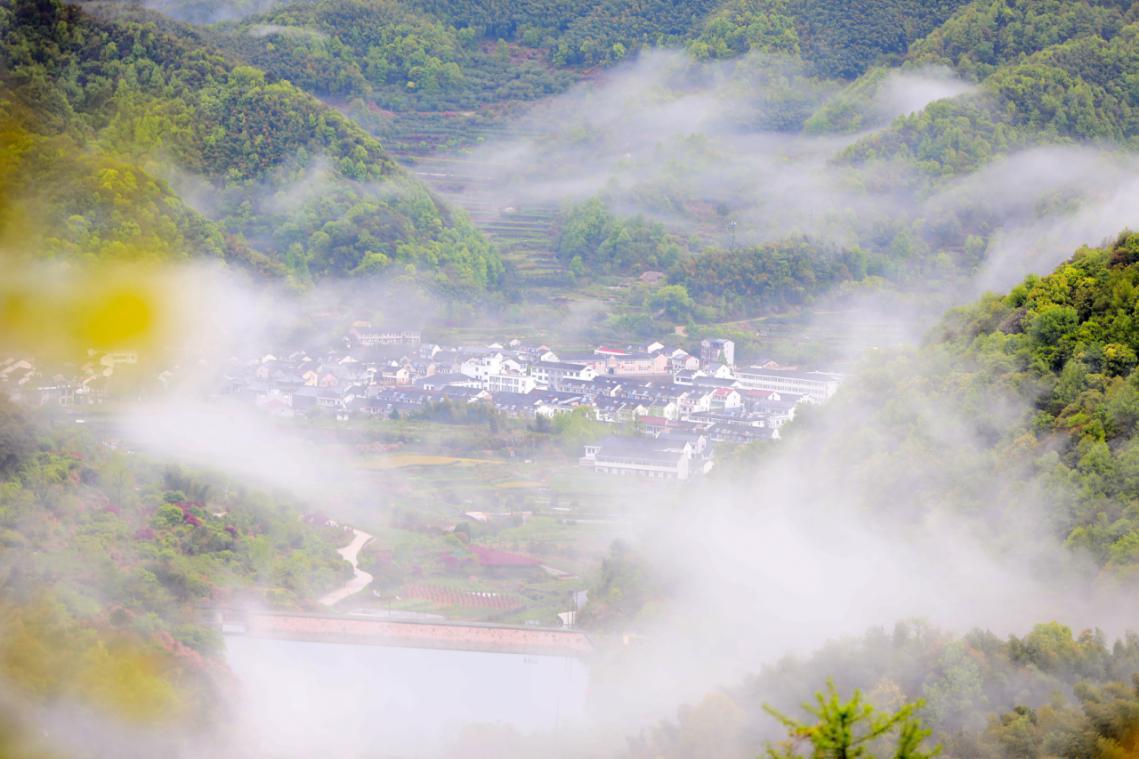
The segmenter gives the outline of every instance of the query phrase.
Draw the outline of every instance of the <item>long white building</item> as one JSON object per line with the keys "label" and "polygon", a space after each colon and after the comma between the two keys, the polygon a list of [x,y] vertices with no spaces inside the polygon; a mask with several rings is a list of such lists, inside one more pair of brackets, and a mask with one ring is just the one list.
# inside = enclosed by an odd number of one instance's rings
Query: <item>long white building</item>
{"label": "long white building", "polygon": [[842,379],[840,375],[828,372],[812,371],[806,372],[758,367],[754,366],[735,370],[736,379],[739,386],[746,388],[804,395],[818,402],[827,400],[835,393]]}
{"label": "long white building", "polygon": [[580,461],[581,465],[593,468],[595,472],[624,476],[635,476],[652,478],[685,480],[689,479],[692,450],[689,445],[678,446],[664,443],[650,438],[610,438],[598,443],[585,446],[585,455]]}

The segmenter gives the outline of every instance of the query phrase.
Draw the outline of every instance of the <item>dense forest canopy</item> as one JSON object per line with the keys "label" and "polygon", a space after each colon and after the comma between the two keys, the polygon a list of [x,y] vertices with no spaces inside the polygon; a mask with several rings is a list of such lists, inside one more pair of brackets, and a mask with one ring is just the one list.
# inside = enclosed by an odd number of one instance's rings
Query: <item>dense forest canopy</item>
{"label": "dense forest canopy", "polygon": [[505,47],[489,46],[468,27],[456,27],[393,0],[373,4],[356,0],[322,0],[287,6],[220,29],[218,44],[237,56],[318,95],[339,98],[366,98],[382,107],[399,110],[442,110],[471,108],[502,101],[529,100],[564,89],[573,76]]}
{"label": "dense forest canopy", "polygon": [[[856,430],[847,439],[817,440],[823,449],[857,443],[866,453],[852,477],[867,487],[866,501],[903,520],[920,519],[924,509],[950,508],[963,514],[988,515],[994,528],[1043,499],[1045,526],[1076,555],[1123,577],[1133,576],[1139,563],[1139,503],[1135,489],[1139,391],[1136,290],[1139,274],[1139,236],[1127,232],[1105,247],[1084,248],[1049,276],[1031,276],[1005,296],[990,295],[971,306],[951,311],[919,351],[876,356],[834,402]],[[960,444],[950,453],[938,442],[952,425],[931,412],[941,407],[961,416]],[[810,430],[817,421],[820,435],[827,428],[821,416],[806,421],[802,443],[811,446]],[[934,483],[913,473],[933,470],[945,476]],[[913,497],[891,506],[891,493],[913,493]]]}
{"label": "dense forest canopy", "polygon": [[[374,138],[343,116],[285,81],[272,81],[259,69],[230,63],[190,29],[143,20],[95,18],[72,6],[11,0],[1,5],[4,144],[12,146],[5,167],[6,212],[20,223],[6,225],[12,248],[36,249],[38,255],[101,258],[180,258],[203,254],[252,263],[265,271],[285,272],[302,283],[313,276],[394,273],[455,293],[484,292],[499,286],[503,269],[495,251],[464,217],[447,208],[397,166]],[[291,192],[286,203],[266,199],[298,186],[317,166],[328,194]],[[367,227],[350,223],[367,215]]]}

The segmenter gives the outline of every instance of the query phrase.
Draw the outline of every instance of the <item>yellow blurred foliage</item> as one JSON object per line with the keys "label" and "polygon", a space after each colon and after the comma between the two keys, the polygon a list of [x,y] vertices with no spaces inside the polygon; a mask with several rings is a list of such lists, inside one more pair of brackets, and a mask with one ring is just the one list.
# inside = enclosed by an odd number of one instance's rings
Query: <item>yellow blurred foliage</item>
{"label": "yellow blurred foliage", "polygon": [[8,261],[7,273],[0,285],[0,349],[34,356],[46,361],[64,362],[81,360],[91,351],[133,351],[150,356],[164,349],[173,335],[178,299],[172,270],[166,268],[136,264],[72,265],[64,266]]}
{"label": "yellow blurred foliage", "polygon": [[46,598],[26,605],[0,605],[0,680],[39,702],[60,698],[73,698],[132,722],[149,723],[172,721],[180,717],[182,705],[172,679],[171,663],[159,651],[130,637],[110,632],[99,632],[74,620],[60,607]]}

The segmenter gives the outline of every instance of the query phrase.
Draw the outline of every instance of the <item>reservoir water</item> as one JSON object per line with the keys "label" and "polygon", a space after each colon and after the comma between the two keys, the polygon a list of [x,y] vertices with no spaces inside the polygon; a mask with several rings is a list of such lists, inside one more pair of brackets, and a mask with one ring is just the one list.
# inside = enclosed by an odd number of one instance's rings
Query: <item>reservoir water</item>
{"label": "reservoir water", "polygon": [[331,756],[342,757],[415,756],[433,753],[451,744],[462,731],[474,725],[504,725],[524,733],[551,732],[572,728],[584,715],[588,685],[588,668],[577,658],[323,643],[235,636],[226,636],[227,660],[240,685],[238,724],[242,742],[260,757]]}

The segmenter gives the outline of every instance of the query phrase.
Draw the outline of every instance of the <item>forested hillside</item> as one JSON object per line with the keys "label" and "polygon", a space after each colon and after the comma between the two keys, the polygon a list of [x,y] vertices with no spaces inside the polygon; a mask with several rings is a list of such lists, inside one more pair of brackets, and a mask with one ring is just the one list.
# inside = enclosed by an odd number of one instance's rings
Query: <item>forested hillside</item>
{"label": "forested hillside", "polygon": [[504,4],[476,0],[461,3],[415,0],[415,4],[462,26],[471,27],[487,37],[513,39],[548,49],[555,64],[592,64],[616,60],[641,47],[682,43],[695,37],[693,50],[700,56],[726,57],[752,50],[800,53],[822,76],[848,78],[859,75],[868,65],[886,57],[904,55],[909,44],[933,30],[966,0],[863,2],[837,4],[816,0],[794,3],[783,0],[705,0],[689,3],[600,0],[575,4],[549,0]]}
{"label": "forested hillside", "polygon": [[[0,263],[16,284],[0,297],[4,348],[0,402],[0,756],[40,756],[38,741],[66,748],[72,716],[95,712],[143,733],[158,726],[159,756],[208,754],[209,731],[238,723],[220,633],[202,615],[229,602],[379,625],[492,621],[517,633],[575,637],[584,692],[651,666],[650,684],[621,682],[590,705],[644,698],[607,716],[554,705],[565,753],[654,757],[755,756],[778,729],[763,706],[790,713],[830,679],[886,713],[924,699],[920,713],[948,757],[1139,757],[1139,645],[1131,599],[1139,577],[1139,232],[1139,152],[1139,2],[1125,0],[0,0]],[[276,432],[312,436],[302,455],[361,474],[360,495],[341,499],[315,474],[312,499],[187,465],[190,434],[160,462],[121,425],[161,432],[157,418],[133,419],[140,396],[218,405],[221,391],[241,398]],[[136,292],[132,277],[158,270],[192,295],[190,263],[211,265],[189,337],[165,322],[168,290]],[[763,661],[797,636],[824,646],[812,657]],[[280,483],[290,462],[267,447],[247,452]],[[718,682],[724,689],[645,731],[670,706]],[[301,511],[325,507],[361,517],[360,533]],[[214,309],[241,356],[207,345]],[[352,603],[336,609],[313,602],[352,577]],[[844,371],[836,395],[794,372]],[[936,607],[952,632],[905,618]],[[329,731],[362,741],[349,713]],[[164,748],[194,730],[206,737],[178,753]],[[599,734],[576,744],[574,719]],[[297,319],[297,333],[259,344]],[[179,430],[210,423],[179,413]],[[416,706],[433,733],[442,717]],[[800,740],[819,733],[784,719]],[[752,363],[787,371],[760,379]]]}
{"label": "forested hillside", "polygon": [[857,162],[875,158],[898,158],[911,161],[933,174],[950,175],[972,170],[1013,149],[1044,141],[1109,140],[1134,145],[1139,133],[1139,89],[1135,84],[1139,68],[1139,30],[1134,9],[1119,3],[1045,3],[1039,2],[973,2],[925,39],[914,44],[907,59],[912,63],[948,65],[964,76],[981,81],[980,93],[934,104],[919,113],[898,120],[885,131],[854,145],[846,155]]}
{"label": "forested hillside", "polygon": [[933,31],[968,0],[937,0],[933,2],[914,0],[861,0],[849,3],[836,3],[819,0],[792,3],[785,0],[732,0],[725,2],[708,18],[700,35],[691,47],[699,57],[728,57],[749,51],[796,54],[809,64],[814,72],[823,77],[849,79],[860,76],[870,65],[896,63],[907,53],[910,44]]}
{"label": "forested hillside", "polygon": [[[564,130],[559,136],[570,156],[584,142],[613,160],[609,184],[598,197],[566,206],[557,250],[563,261],[581,276],[606,277],[655,269],[668,273],[671,299],[691,307],[661,309],[654,294],[640,300],[651,316],[621,322],[647,334],[676,319],[696,324],[813,306],[838,294],[870,289],[949,285],[977,275],[1008,228],[1043,226],[1089,213],[1110,189],[1073,177],[1069,187],[1019,189],[1020,194],[1039,192],[1033,210],[1009,214],[1009,203],[985,203],[954,188],[986,172],[1009,183],[1055,159],[1024,157],[1022,167],[1005,166],[1006,161],[1046,146],[1090,145],[1119,153],[1122,166],[1139,138],[1139,31],[1133,2],[1028,3],[979,1],[961,5],[922,5],[927,16],[901,4],[877,4],[869,11],[811,3],[788,5],[782,17],[757,2],[721,5],[687,49],[698,58],[726,58],[716,66],[674,61],[666,76],[647,63],[628,77],[651,80],[655,98],[680,102],[702,85],[714,98],[705,132],[693,135],[661,129],[652,155],[616,122]],[[871,20],[914,35],[896,43],[891,54],[861,55],[857,79],[845,84],[820,77],[819,63],[803,47],[803,19],[825,24],[828,35],[850,32],[872,42]],[[739,134],[781,135],[763,144],[793,163],[798,152],[827,154],[828,172],[805,160],[799,174],[771,166]],[[629,107],[633,120],[664,107],[652,102]],[[827,195],[849,185],[865,192],[832,202]],[[810,187],[779,193],[801,177],[816,180]],[[869,196],[879,197],[856,214],[845,210]],[[857,44],[827,45],[845,55],[856,55]],[[551,160],[556,172],[566,163],[570,177],[575,163]],[[746,57],[756,50],[788,58]],[[631,144],[642,152],[624,154]]]}
{"label": "forested hillside", "polygon": [[1013,63],[1044,49],[1080,37],[1100,37],[1108,39],[1116,35],[1125,24],[1137,20],[1130,0],[1089,0],[1078,2],[1065,2],[1061,0],[976,0],[966,5],[927,36],[911,45],[907,60],[924,63],[944,63],[978,81],[1002,65]]}
{"label": "forested hillside", "polygon": [[1136,728],[1139,705],[1139,682],[1133,674],[1139,666],[1139,636],[1132,634],[1112,642],[1099,630],[1077,631],[1056,623],[1037,624],[1027,635],[1003,638],[983,629],[956,636],[919,621],[906,621],[887,629],[873,629],[862,637],[834,641],[808,659],[787,658],[723,692],[710,694],[697,704],[682,709],[676,718],[644,732],[632,742],[628,756],[676,758],[703,755],[711,751],[725,757],[754,757],[765,736],[771,736],[776,721],[764,712],[764,705],[774,703],[781,712],[796,713],[799,704],[810,703],[812,690],[831,678],[843,694],[858,689],[876,709],[893,710],[905,703],[922,702],[918,714],[933,732],[927,745],[939,745],[946,759],[1000,759],[1004,757],[1084,757],[1102,759],[1133,756],[1138,747]]}
{"label": "forested hillside", "polygon": [[431,110],[474,108],[487,103],[515,100],[529,100],[562,90],[573,77],[517,50],[489,45],[468,26],[458,28],[396,1],[322,0],[285,7],[219,30],[221,44],[238,56],[315,94],[341,98],[365,97],[384,108]]}
{"label": "forested hillside", "polygon": [[930,350],[943,351],[963,369],[944,378],[944,388],[956,388],[954,398],[966,402],[992,389],[1011,389],[1031,405],[1032,412],[1011,427],[990,430],[1002,466],[1026,465],[1061,499],[1062,511],[1054,516],[1069,547],[1119,571],[1132,572],[1139,563],[1139,410],[1139,297],[1139,235],[1129,232],[1107,247],[1083,249],[1069,262],[1046,277],[1031,277],[1003,298],[991,297],[949,316]]}
{"label": "forested hillside", "polygon": [[[783,0],[701,0],[694,2],[603,0],[575,3],[554,0],[502,3],[474,0],[443,2],[436,0],[385,0],[375,3],[344,0],[274,4],[270,2],[219,3],[166,1],[147,5],[196,23],[229,22],[244,39],[232,42],[273,69],[292,69],[297,77],[320,75],[317,86],[344,94],[392,84],[396,75],[428,89],[403,102],[430,103],[452,102],[507,88],[515,96],[531,96],[542,87],[539,67],[508,70],[478,44],[502,41],[540,52],[553,66],[590,66],[617,62],[643,48],[690,44],[697,57],[732,57],[752,50],[800,55],[820,77],[852,79],[876,63],[898,63],[912,44],[935,30],[968,0],[861,2],[842,5],[819,0],[791,4]],[[386,96],[398,103],[395,88]]]}
{"label": "forested hillside", "polygon": [[[0,397],[0,575],[2,631],[0,635],[0,671],[8,699],[18,698],[30,709],[71,700],[137,726],[208,725],[224,710],[225,677],[221,638],[198,607],[244,599],[281,608],[297,608],[341,582],[349,569],[334,549],[348,539],[340,529],[310,527],[301,521],[299,507],[278,494],[257,493],[224,479],[158,464],[108,445],[85,433],[70,417],[32,416]],[[39,737],[0,728],[0,754],[24,755]],[[48,743],[61,739],[54,728],[44,731]]]}
{"label": "forested hillside", "polygon": [[[752,454],[753,476],[767,487],[782,476],[778,464],[803,467],[792,491],[806,510],[821,497],[822,512],[841,520],[847,498],[858,516],[903,541],[906,535],[963,527],[1012,560],[1011,569],[1050,578],[1059,566],[1081,578],[1078,593],[1104,589],[1124,604],[1139,565],[1139,234],[1127,232],[1103,247],[1081,249],[1050,275],[1032,276],[1003,296],[991,295],[948,314],[919,349],[867,356],[858,372],[822,410],[792,422],[778,453],[768,448]],[[680,757],[706,754],[714,744],[722,756],[751,756],[779,730],[763,704],[791,714],[832,677],[843,694],[859,688],[874,707],[887,710],[922,700],[921,716],[948,757],[1128,757],[1139,748],[1139,637],[1131,632],[1114,641],[1102,631],[1046,622],[1021,635],[1002,636],[981,628],[962,634],[937,629],[925,621],[910,621],[827,644],[812,655],[767,664],[756,675],[679,710],[677,717],[643,733],[630,746],[630,755]],[[659,574],[672,568],[643,566],[644,556],[628,550],[609,559],[598,591],[602,610],[628,624],[658,607],[669,593]],[[959,535],[935,561],[962,561]],[[877,597],[848,598],[828,587],[836,603],[860,605]],[[610,603],[607,585],[620,586],[623,605]],[[778,512],[761,499],[751,506],[774,518]],[[1009,590],[1009,604],[1033,602]]]}
{"label": "forested hillside", "polygon": [[[69,255],[184,256],[192,250],[287,274],[301,283],[329,275],[399,274],[454,292],[481,292],[500,286],[505,275],[497,256],[474,229],[397,170],[377,141],[344,117],[299,91],[328,99],[374,133],[399,145],[455,144],[477,139],[479,125],[501,119],[500,107],[560,92],[581,76],[579,66],[625,59],[641,46],[685,44],[696,58],[735,58],[753,51],[801,60],[800,70],[740,64],[734,98],[756,92],[754,124],[820,135],[884,126],[846,149],[841,161],[869,172],[863,181],[877,184],[880,165],[913,166],[935,181],[975,171],[1020,148],[1088,139],[1131,145],[1136,138],[1136,18],[1132,5],[1120,2],[1038,3],[986,0],[935,3],[791,4],[762,0],[641,8],[613,2],[574,5],[543,2],[512,5],[340,0],[233,8],[244,20],[194,28],[132,10],[112,21],[76,15],[80,35],[64,42],[40,13],[13,14],[9,114],[11,140],[29,144],[20,162],[7,164],[8,189],[52,234],[33,235],[35,247]],[[800,289],[801,297],[768,299],[770,306],[796,305],[868,275],[894,281],[967,272],[979,263],[994,220],[980,215],[966,220],[918,219],[908,226],[857,232],[838,269],[830,252],[793,259],[791,276],[766,246],[749,246],[748,256]],[[574,215],[563,218],[566,238],[551,241],[575,277],[626,276],[648,269],[674,270],[673,282],[724,317],[755,313],[752,287],[717,303],[707,297],[709,269],[680,261],[710,246],[627,219],[609,241],[572,242]],[[867,107],[898,71],[916,71],[934,63],[980,83],[980,90],[937,101],[889,124]],[[641,179],[640,197],[659,199],[651,213],[688,215],[709,203],[675,172],[656,186]],[[50,156],[71,144],[88,146],[89,166],[52,167]],[[23,192],[21,177],[53,173],[81,177]],[[33,65],[19,50],[43,43],[54,53]],[[661,147],[700,170],[701,158],[672,143]],[[160,9],[201,20],[218,18],[166,2]],[[893,172],[917,196],[931,191],[921,180]],[[160,83],[142,73],[142,60],[164,72]],[[856,78],[832,98],[830,81]],[[716,221],[699,215],[687,220],[705,228]],[[796,239],[818,237],[813,229],[797,228]],[[98,188],[79,197],[75,186]],[[733,249],[717,261],[741,258]]]}
{"label": "forested hillside", "polygon": [[[984,518],[999,532],[1018,519],[1030,519],[1080,557],[1123,577],[1133,577],[1139,564],[1139,354],[1139,236],[1127,232],[1105,247],[1084,249],[1048,276],[1031,276],[1005,296],[987,296],[974,305],[951,312],[919,351],[879,356],[865,364],[861,377],[835,399],[834,412],[849,420],[848,434],[814,442],[826,448],[832,443],[866,452],[853,471],[836,474],[864,485],[866,503],[908,523],[939,507]],[[801,439],[809,442],[816,418],[806,420]],[[960,440],[951,450],[944,449],[944,434]],[[915,473],[939,471],[937,479]]]}
{"label": "forested hillside", "polygon": [[466,219],[453,214],[393,163],[377,141],[347,119],[286,82],[271,81],[258,69],[233,64],[214,52],[191,28],[142,20],[103,20],[61,3],[6,0],[0,7],[0,101],[3,105],[6,213],[11,219],[3,231],[9,247],[42,256],[78,255],[94,258],[160,258],[205,255],[248,260],[269,271],[286,271],[301,282],[319,276],[392,271],[455,292],[484,291],[498,286],[502,271],[497,255]]}

